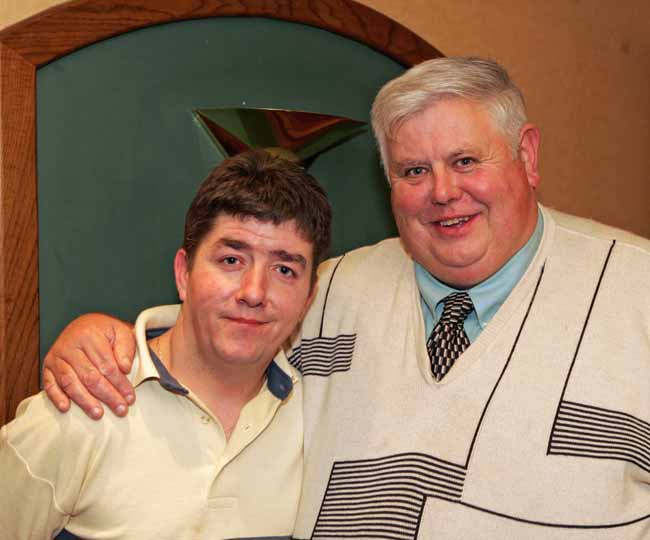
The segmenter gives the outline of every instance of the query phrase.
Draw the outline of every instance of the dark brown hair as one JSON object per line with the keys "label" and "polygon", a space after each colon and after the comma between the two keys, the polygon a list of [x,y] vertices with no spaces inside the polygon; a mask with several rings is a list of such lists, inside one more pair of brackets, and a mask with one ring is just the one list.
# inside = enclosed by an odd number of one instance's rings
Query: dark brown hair
{"label": "dark brown hair", "polygon": [[241,218],[252,218],[264,222],[270,222],[276,225],[293,220],[299,232],[313,245],[314,279],[316,268],[326,255],[330,242],[331,208],[325,192],[318,182],[299,165],[290,161],[275,157],[262,150],[250,150],[227,159],[217,166],[201,184],[186,215],[183,245],[191,266],[195,251],[203,238],[211,229],[217,217],[222,213]]}

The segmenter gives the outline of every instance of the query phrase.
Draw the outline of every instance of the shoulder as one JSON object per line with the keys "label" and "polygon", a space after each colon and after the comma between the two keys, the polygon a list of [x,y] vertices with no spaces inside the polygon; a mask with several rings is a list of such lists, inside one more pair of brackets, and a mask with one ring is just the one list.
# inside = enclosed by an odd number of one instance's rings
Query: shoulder
{"label": "shoulder", "polygon": [[[98,469],[104,464],[109,445],[117,452],[123,448],[119,437],[113,437],[112,425],[119,420],[109,414],[99,421],[90,420],[75,404],[67,414],[58,413],[45,394],[41,393],[21,402],[15,420],[3,427],[0,436],[0,475],[6,484],[0,484],[0,499],[8,494],[15,508],[21,508],[21,522],[14,525],[30,530],[37,536],[41,537],[63,524],[64,516],[71,515],[87,487],[92,486]],[[7,516],[5,507],[5,515],[0,510],[0,521]],[[33,532],[43,529],[43,535]]]}
{"label": "shoulder", "polygon": [[43,391],[21,402],[18,408],[16,418],[3,428],[3,439],[24,462],[35,468],[41,466],[44,476],[49,468],[64,468],[65,461],[70,462],[70,466],[81,465],[81,461],[97,455],[107,443],[112,424],[116,421],[109,416],[99,421],[89,419],[82,410],[73,404],[69,412],[62,414],[51,403]]}
{"label": "shoulder", "polygon": [[379,291],[385,291],[400,282],[400,277],[406,274],[413,274],[413,264],[412,260],[403,248],[399,238],[392,238],[380,242],[374,245],[360,248],[347,253],[337,258],[324,262],[319,269],[318,285],[318,292],[313,305],[317,309],[324,308],[325,303],[342,308],[362,302],[364,298],[375,295]]}
{"label": "shoulder", "polygon": [[392,275],[403,270],[405,265],[412,265],[412,261],[405,251],[399,238],[390,238],[370,246],[365,246],[348,252],[341,256],[326,261],[320,265],[318,273],[320,282],[328,282],[336,278],[337,283],[347,283],[351,280],[366,279],[369,274]]}
{"label": "shoulder", "polygon": [[555,223],[560,234],[570,235],[587,240],[599,241],[607,243],[616,242],[619,246],[631,249],[638,252],[640,256],[650,257],[650,239],[644,238],[628,231],[601,223],[591,219],[576,216],[558,211],[553,209],[545,208],[545,215],[549,215]]}
{"label": "shoulder", "polygon": [[578,280],[584,280],[589,274],[600,283],[604,291],[611,291],[612,296],[609,302],[615,302],[619,309],[629,312],[636,311],[644,319],[650,316],[650,290],[647,285],[650,281],[650,240],[641,237],[626,231],[590,220],[554,211],[546,211],[545,216],[550,216],[553,233],[551,259],[556,267],[563,269],[558,275],[560,280],[568,286],[571,282],[571,276]]}
{"label": "shoulder", "polygon": [[335,334],[344,327],[343,320],[353,320],[359,311],[369,309],[369,305],[383,298],[406,280],[414,279],[413,262],[402,246],[399,238],[391,238],[373,245],[357,249],[323,263],[319,269],[318,288],[317,293],[302,326],[303,336],[318,335],[326,323],[330,333]]}
{"label": "shoulder", "polygon": [[56,508],[57,513],[63,515],[72,512],[85,483],[92,477],[95,465],[101,462],[102,454],[108,440],[108,428],[110,420],[93,421],[74,405],[68,413],[62,414],[55,409],[43,392],[21,402],[14,420],[2,428],[0,439],[0,476],[7,482],[6,486],[17,500],[31,500],[25,515],[46,516],[50,519],[54,516],[48,509]]}
{"label": "shoulder", "polygon": [[555,211],[545,209],[545,218],[550,218],[553,231],[552,251],[553,256],[572,263],[577,267],[596,265],[607,268],[608,274],[616,280],[619,288],[636,288],[641,295],[646,298],[647,283],[650,279],[650,240],[626,231],[591,220]]}

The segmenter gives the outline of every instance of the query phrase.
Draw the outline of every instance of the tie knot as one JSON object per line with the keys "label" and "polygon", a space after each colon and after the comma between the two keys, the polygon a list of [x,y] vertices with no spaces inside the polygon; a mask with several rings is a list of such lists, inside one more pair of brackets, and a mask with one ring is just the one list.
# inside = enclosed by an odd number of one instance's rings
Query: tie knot
{"label": "tie knot", "polygon": [[458,324],[462,323],[473,310],[474,308],[473,304],[467,292],[457,292],[449,295],[443,299],[444,305],[443,312],[441,316],[440,322],[445,323]]}

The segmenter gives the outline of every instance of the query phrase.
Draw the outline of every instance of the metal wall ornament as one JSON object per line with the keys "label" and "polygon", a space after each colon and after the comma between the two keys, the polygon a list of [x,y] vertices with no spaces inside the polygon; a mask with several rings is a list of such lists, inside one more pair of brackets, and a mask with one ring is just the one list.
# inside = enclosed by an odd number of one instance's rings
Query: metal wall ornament
{"label": "metal wall ornament", "polygon": [[225,157],[231,156],[248,149],[259,148],[279,157],[300,163],[307,168],[317,155],[367,130],[367,123],[349,118],[304,111],[267,108],[215,108],[194,110],[194,116],[199,124],[207,133],[219,152]]}

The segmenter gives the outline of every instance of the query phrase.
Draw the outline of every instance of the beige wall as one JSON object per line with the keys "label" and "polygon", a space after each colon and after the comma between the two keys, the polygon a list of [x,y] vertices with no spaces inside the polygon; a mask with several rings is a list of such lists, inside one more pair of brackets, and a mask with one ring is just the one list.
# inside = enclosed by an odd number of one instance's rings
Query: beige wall
{"label": "beige wall", "polygon": [[24,19],[49,7],[59,4],[64,3],[62,0],[0,0],[0,29],[11,25]]}
{"label": "beige wall", "polygon": [[448,55],[472,54],[492,57],[505,65],[523,89],[527,99],[530,119],[542,129],[541,175],[540,198],[549,205],[631,230],[650,238],[650,24],[650,4],[645,0],[401,0],[359,0],[405,25]]}
{"label": "beige wall", "polygon": [[[542,176],[541,199],[549,205],[625,228],[650,237],[650,39],[650,3],[642,0],[490,0],[359,0],[409,27],[447,55],[471,54],[491,57],[506,65],[527,96],[530,118],[542,128]],[[63,3],[59,0],[0,0],[0,29],[48,7]]]}

